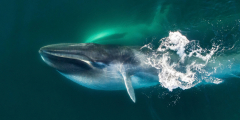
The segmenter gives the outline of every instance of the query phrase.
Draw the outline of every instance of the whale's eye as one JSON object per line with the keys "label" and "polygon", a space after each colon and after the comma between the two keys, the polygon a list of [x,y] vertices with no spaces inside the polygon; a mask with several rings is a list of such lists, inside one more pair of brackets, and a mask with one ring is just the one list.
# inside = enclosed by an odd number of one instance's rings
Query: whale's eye
{"label": "whale's eye", "polygon": [[97,68],[102,69],[106,67],[107,65],[105,63],[101,62],[93,62],[92,65]]}

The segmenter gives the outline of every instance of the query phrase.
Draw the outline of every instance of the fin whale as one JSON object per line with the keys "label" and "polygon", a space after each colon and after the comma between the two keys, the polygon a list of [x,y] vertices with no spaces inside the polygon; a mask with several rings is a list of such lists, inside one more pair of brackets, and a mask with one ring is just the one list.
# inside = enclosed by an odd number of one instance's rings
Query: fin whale
{"label": "fin whale", "polygon": [[136,47],[111,45],[103,45],[91,43],[85,43],[75,44],[64,43],[60,44],[57,44],[45,46],[40,49],[39,52],[43,60],[50,66],[54,68],[61,74],[67,78],[79,84],[88,88],[99,90],[127,90],[128,94],[134,103],[136,100],[134,90],[135,89],[147,87],[154,86],[159,84],[158,75],[157,69],[153,68],[148,65],[144,64],[144,59],[146,58],[143,53],[139,51],[140,47]]}
{"label": "fin whale", "polygon": [[[67,78],[79,84],[88,88],[99,90],[126,90],[133,102],[137,101],[136,100],[134,89],[149,87],[161,84],[163,86],[159,78],[161,77],[158,69],[147,64],[146,62],[148,58],[146,52],[148,51],[140,51],[141,47],[127,46],[107,45],[103,45],[91,43],[81,43],[77,44],[69,43],[63,43],[61,44],[55,44],[42,47],[39,51],[40,54],[45,63],[54,68],[61,74]],[[209,62],[204,68],[206,73],[211,73],[210,76],[216,78],[224,79],[230,77],[238,77],[239,73],[240,62],[238,59],[240,58],[240,54],[233,54],[226,56],[215,56],[214,62]],[[200,59],[194,59],[185,60],[186,66],[193,61],[203,61]],[[171,56],[172,60],[177,60],[178,55],[173,54],[173,56]],[[206,79],[202,75],[197,79]],[[203,84],[205,80],[201,80]],[[216,70],[216,67],[221,68]]]}

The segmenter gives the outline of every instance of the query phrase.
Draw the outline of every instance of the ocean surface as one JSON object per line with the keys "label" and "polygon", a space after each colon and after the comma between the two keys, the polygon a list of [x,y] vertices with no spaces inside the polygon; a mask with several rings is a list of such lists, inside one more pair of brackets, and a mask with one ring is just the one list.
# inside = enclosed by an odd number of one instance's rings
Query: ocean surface
{"label": "ocean surface", "polygon": [[[240,67],[240,56],[240,0],[234,0],[124,0],[7,0],[0,0],[0,61],[0,120],[240,120]],[[141,48],[152,50],[151,54],[147,63],[153,67],[160,69],[159,76],[159,85],[154,87],[139,89],[135,90],[137,102],[133,104],[126,91],[103,91],[88,89],[69,80],[44,63],[37,51],[43,46],[58,43],[84,43],[115,44],[129,46],[144,46]],[[191,62],[179,67],[183,59],[189,59],[193,56],[196,59],[202,60],[202,63]],[[178,62],[168,54],[175,53],[181,58]],[[222,78],[220,79],[209,76],[216,74]],[[188,71],[188,66],[196,69]],[[218,59],[224,60],[215,64]],[[229,70],[231,74],[225,75]],[[209,68],[209,64],[214,66]]]}

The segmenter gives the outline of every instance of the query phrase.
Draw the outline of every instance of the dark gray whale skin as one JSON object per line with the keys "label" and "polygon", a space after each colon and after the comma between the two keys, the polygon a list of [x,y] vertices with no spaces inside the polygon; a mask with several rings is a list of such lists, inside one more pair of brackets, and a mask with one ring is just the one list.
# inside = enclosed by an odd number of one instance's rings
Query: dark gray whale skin
{"label": "dark gray whale skin", "polygon": [[99,90],[127,90],[134,103],[135,101],[134,89],[142,88],[147,87],[154,86],[159,84],[158,78],[158,74],[156,69],[145,64],[144,62],[146,58],[145,54],[139,51],[140,47],[121,46],[115,45],[103,45],[91,43],[83,43],[77,44],[65,43],[57,44],[45,46],[40,49],[39,52],[43,60],[50,66],[56,69],[60,73],[67,78],[79,84],[88,88]]}

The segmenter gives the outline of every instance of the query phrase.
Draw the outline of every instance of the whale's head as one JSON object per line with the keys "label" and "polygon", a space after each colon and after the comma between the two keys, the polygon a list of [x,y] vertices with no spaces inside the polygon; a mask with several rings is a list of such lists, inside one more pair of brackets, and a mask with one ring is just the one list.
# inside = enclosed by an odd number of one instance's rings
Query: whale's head
{"label": "whale's head", "polygon": [[132,61],[134,54],[130,48],[126,47],[111,45],[103,45],[91,43],[81,43],[77,44],[65,43],[61,43],[63,44],[58,44],[48,45],[41,48],[40,48],[39,52],[41,56],[45,63],[46,63],[50,66],[63,73],[71,73],[88,72],[92,70],[100,70],[107,66],[110,63],[116,62],[120,63],[125,62],[131,62],[131,64],[135,64],[133,59]]}
{"label": "whale's head", "polygon": [[62,43],[64,44],[57,44],[45,46],[41,48],[40,48],[39,52],[41,56],[45,63],[59,71],[65,73],[84,72],[95,69],[100,69],[104,67],[108,62],[106,57],[109,57],[101,46],[101,45],[90,43],[72,44],[66,43]]}

